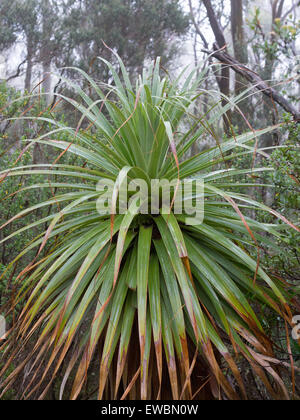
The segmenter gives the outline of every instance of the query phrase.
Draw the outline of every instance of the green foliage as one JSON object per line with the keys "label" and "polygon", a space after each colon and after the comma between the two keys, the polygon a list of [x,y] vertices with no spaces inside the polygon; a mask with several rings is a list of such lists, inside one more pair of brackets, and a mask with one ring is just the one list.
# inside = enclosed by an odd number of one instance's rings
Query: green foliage
{"label": "green foliage", "polygon": [[[236,351],[252,368],[273,398],[288,398],[288,393],[275,369],[279,361],[274,360],[273,343],[268,334],[268,319],[261,323],[256,313],[265,308],[280,319],[289,319],[292,296],[281,281],[270,275],[249,251],[268,245],[276,253],[277,247],[269,238],[285,239],[275,223],[265,223],[247,215],[245,211],[274,215],[273,210],[239,191],[252,184],[243,184],[242,177],[263,173],[270,168],[215,168],[225,162],[235,162],[241,155],[253,157],[255,141],[261,136],[274,130],[276,126],[245,133],[221,143],[212,128],[222,117],[229,107],[218,107],[214,114],[196,119],[190,112],[194,103],[204,90],[197,91],[207,73],[206,69],[195,79],[195,70],[183,82],[182,75],[175,83],[160,77],[160,59],[152,63],[133,87],[123,63],[116,54],[120,76],[110,63],[103,60],[115,81],[103,90],[84,71],[78,70],[98,98],[96,102],[78,86],[72,85],[81,102],[66,98],[96,129],[92,132],[71,128],[54,119],[47,119],[51,131],[24,142],[60,150],[84,161],[83,165],[55,162],[50,168],[42,164],[4,169],[0,174],[8,179],[30,178],[34,175],[44,176],[45,182],[29,186],[45,190],[50,184],[58,190],[47,202],[39,198],[16,216],[20,219],[51,205],[51,212],[45,221],[39,218],[21,229],[15,228],[9,239],[16,240],[20,235],[43,227],[43,232],[7,267],[7,271],[34,249],[38,251],[34,265],[29,265],[13,283],[19,291],[15,302],[24,306],[12,336],[5,345],[7,356],[12,351],[20,359],[28,343],[27,360],[35,360],[36,370],[22,391],[25,397],[38,390],[40,398],[45,398],[54,380],[62,373],[65,379],[61,384],[59,395],[74,399],[80,397],[93,363],[98,363],[98,398],[114,399],[123,397],[148,398],[191,398],[203,383],[201,376],[214,378],[219,395],[231,399],[246,398],[246,388],[234,359]],[[204,220],[202,224],[189,225],[187,211],[179,215],[172,209],[160,208],[160,214],[139,215],[140,207],[132,204],[125,214],[108,215],[97,211],[97,202],[103,193],[97,187],[100,180],[110,179],[115,182],[112,208],[118,209],[117,198],[120,184],[136,178],[143,179],[149,186],[152,179],[173,181],[179,176],[183,180],[203,179],[204,183]],[[189,152],[194,143],[207,134],[214,136],[217,146],[191,157]],[[0,386],[12,388],[22,370],[17,367]],[[199,375],[199,370],[189,374],[194,353],[198,356],[196,366],[205,369],[205,375]],[[200,198],[193,187],[190,193],[194,202]],[[276,213],[276,217],[298,230],[280,214]],[[185,131],[182,123],[188,120],[191,126]],[[34,122],[46,123],[44,117],[37,117]],[[131,382],[136,373],[140,380]],[[69,377],[70,388],[65,387]]]}
{"label": "green foliage", "polygon": [[[274,169],[260,174],[258,177],[246,175],[240,180],[249,185],[249,189],[255,178],[263,187],[252,192],[259,200],[267,189],[272,201],[272,208],[282,214],[284,214],[295,224],[299,223],[300,197],[299,179],[300,175],[299,143],[300,137],[300,129],[299,124],[295,123],[290,115],[284,115],[284,124],[280,131],[280,138],[286,138],[286,141],[279,147],[273,147],[269,152],[271,158],[259,158],[256,154],[256,159],[262,161],[264,165]],[[299,284],[299,264],[300,262],[299,233],[293,229],[288,229],[282,221],[277,220],[278,228],[284,230],[285,240],[283,247],[279,238],[277,242],[278,247],[276,253],[267,245],[263,247],[262,260],[264,265],[274,272],[281,275],[287,280],[291,280],[293,284]],[[240,156],[235,160],[234,165],[242,169],[253,164],[253,156]],[[271,214],[259,213],[256,216],[259,221],[266,223],[274,223],[274,218]]]}
{"label": "green foliage", "polygon": [[[51,167],[51,162],[54,162],[57,156],[51,149],[44,148],[43,152],[39,149],[35,152],[30,149],[26,150],[23,141],[28,138],[32,139],[37,133],[41,135],[53,127],[49,120],[52,116],[51,112],[46,108],[42,97],[32,97],[29,105],[29,98],[2,82],[0,86],[0,104],[2,125],[0,133],[0,170],[2,171],[6,168],[13,168],[17,165],[26,166],[35,165],[36,153],[39,161],[43,158]],[[30,186],[45,182],[45,178],[37,173],[33,173],[30,178],[21,175],[17,178],[0,178],[0,227],[15,214],[29,207],[33,203],[46,200],[57,190],[48,183],[48,188],[42,190]],[[30,232],[24,232],[17,241],[8,241],[0,246],[0,263],[6,265],[20,253],[28,242],[40,233],[40,229],[34,229]],[[37,219],[43,219],[53,210],[49,207],[35,212],[22,219],[15,221],[13,226],[8,226],[0,231],[0,240],[10,235],[16,229],[20,229],[28,224],[32,223]],[[12,134],[14,129],[15,119],[25,110],[29,109],[24,120],[20,119],[22,136],[14,142]],[[60,160],[60,164],[81,165],[85,164],[83,160],[74,156],[65,154]],[[69,141],[69,136],[65,133],[58,133],[54,138],[64,141]],[[22,262],[24,266],[34,258],[34,249]],[[37,115],[41,115],[42,110],[43,119],[32,123],[32,118]],[[60,123],[64,124],[64,115],[59,113]],[[67,180],[61,176],[61,181]]]}
{"label": "green foliage", "polygon": [[78,2],[77,0],[16,0],[12,2],[8,0],[1,0],[0,7],[0,52],[14,43],[18,39],[22,39],[25,46],[27,56],[22,63],[19,70],[26,64],[25,88],[29,90],[33,69],[37,62],[43,66],[45,71],[54,64],[57,68],[78,65],[99,80],[107,82],[111,75],[100,64],[98,56],[112,58],[109,50],[104,46],[103,41],[112,49],[124,57],[124,61],[133,76],[142,69],[146,61],[158,55],[162,55],[164,64],[168,63],[179,51],[178,37],[182,37],[187,33],[189,26],[189,17],[183,10],[179,0],[86,0]]}
{"label": "green foliage", "polygon": [[[299,153],[300,139],[300,124],[293,122],[288,115],[285,119],[288,124],[284,134],[288,135],[288,139],[285,143],[283,148],[279,148],[274,151],[271,157],[273,166],[275,170],[272,175],[271,180],[274,186],[274,199],[273,208],[285,214],[296,223],[299,221],[300,201],[300,188],[299,184],[300,174],[300,157]],[[291,230],[287,232],[287,246],[283,248],[279,254],[273,256],[269,261],[269,265],[276,269],[284,275],[292,280],[296,280],[299,285],[300,245],[300,237],[298,232]]]}
{"label": "green foliage", "polygon": [[[13,196],[12,195],[17,189],[21,189],[28,185],[27,182],[20,177],[16,183],[16,179],[8,179],[7,181],[0,184],[0,224],[1,226],[15,214],[28,207],[30,203],[40,198],[40,195],[36,192],[24,194],[17,194]],[[26,244],[30,240],[30,236],[25,234],[18,240],[17,244],[15,241],[8,242],[5,246],[1,246],[1,259],[4,264],[7,264],[11,259],[13,257],[19,254]],[[16,151],[13,155],[3,154],[4,150],[0,148],[0,154],[3,156],[0,159],[0,168],[7,168],[11,167],[13,162],[18,158],[20,151]],[[21,227],[35,219],[35,214],[20,223],[16,223],[15,227]],[[22,160],[23,165],[31,162],[31,154],[27,151]],[[8,228],[3,230],[2,235],[9,236],[12,229]],[[39,182],[39,177],[36,177],[30,181]]]}
{"label": "green foliage", "polygon": [[[16,398],[17,392],[15,389],[11,388],[1,396],[0,400],[4,401],[7,400],[15,400]],[[15,365],[13,364],[11,364],[4,377],[4,379],[8,377],[13,371],[15,369]],[[3,367],[3,364],[0,364],[0,369],[4,368]],[[1,352],[0,350],[0,354],[1,356]]]}
{"label": "green foliage", "polygon": [[283,21],[280,19],[275,19],[274,30],[276,34],[279,38],[283,40],[283,46],[284,44],[287,48],[292,42],[296,41],[297,37],[299,36],[300,30],[300,21],[295,24],[296,23],[289,19],[285,22],[281,22]]}
{"label": "green foliage", "polygon": [[8,86],[6,82],[1,82],[0,85],[0,132],[3,136],[11,123],[7,119],[18,116],[21,109],[25,106],[28,101],[23,97],[21,92],[13,88]]}
{"label": "green foliage", "polygon": [[[1,279],[0,286],[0,315],[6,315],[7,328],[9,328],[12,322],[13,317],[13,313],[11,311],[8,316],[6,314],[11,301],[12,295],[12,285],[14,284],[15,278],[13,270],[8,270],[7,272],[7,267],[0,263],[0,277],[5,273],[7,274]],[[17,314],[21,308],[18,304],[15,308]]]}
{"label": "green foliage", "polygon": [[[6,290],[6,283],[3,281],[1,281],[0,284],[0,308],[3,304],[2,299],[2,297],[4,294]],[[5,270],[5,266],[1,263],[0,264],[0,275],[2,275]]]}
{"label": "green foliage", "polygon": [[[170,61],[179,48],[175,38],[186,34],[189,26],[189,18],[183,11],[178,0],[137,0],[103,0],[99,1],[87,0],[79,3],[74,0],[70,0],[66,6],[64,24],[68,31],[69,50],[74,52],[70,59],[72,63],[78,65],[99,80],[108,82],[110,75],[106,68],[96,59],[100,56],[112,60],[109,50],[104,46],[103,42],[121,56],[130,73],[135,75],[137,71],[141,71],[146,60],[161,55],[164,63]],[[116,59],[115,65],[119,64]]]}
{"label": "green foliage", "polygon": [[12,2],[10,2],[3,0],[0,5],[0,50],[3,50],[9,47],[14,43],[16,39],[16,35],[15,31],[16,29],[16,25],[14,21],[14,10],[12,6]]}
{"label": "green foliage", "polygon": [[[28,99],[22,97],[21,92],[16,91],[14,88],[8,87],[6,83],[0,83],[0,107],[1,111],[0,122],[0,166],[1,170],[12,167],[19,156],[21,151],[18,147],[18,141],[13,142],[11,132],[14,122],[12,119],[18,117],[28,102]],[[20,189],[26,182],[21,176],[18,181],[9,179],[6,183],[0,182],[0,226],[14,214],[27,206],[30,200],[38,199],[36,195],[12,195],[16,190],[16,186]],[[25,235],[17,243],[8,242],[5,246],[0,246],[0,261],[4,264],[8,263],[8,259],[19,253],[28,241],[29,237]],[[30,152],[26,152],[19,163],[30,164],[32,157]],[[5,236],[9,236],[10,230],[9,228],[2,231],[0,235],[1,239]],[[30,220],[27,218],[26,223]]]}
{"label": "green foliage", "polygon": [[[5,26],[1,26],[0,35],[0,48],[4,49],[12,44],[18,37],[22,37],[31,56],[30,59],[37,57],[43,62],[45,58],[43,51],[47,44],[47,52],[52,59],[56,57],[59,47],[61,55],[63,47],[62,39],[64,34],[62,21],[59,15],[59,0],[15,0],[12,2],[8,0],[1,0],[0,7],[0,14]],[[42,21],[43,14],[47,14],[47,29]]]}
{"label": "green foliage", "polygon": [[[272,31],[270,32],[264,30],[262,22],[263,19],[259,8],[255,8],[254,16],[248,23],[249,27],[253,33],[253,37],[250,42],[251,47],[259,59],[261,64],[261,69],[268,66],[270,61],[272,62],[273,70],[282,63],[282,58],[284,55],[287,59],[284,65],[290,62],[290,58],[297,55],[295,51],[294,44],[300,33],[300,21],[295,21],[289,16],[284,20],[276,17],[272,23]],[[291,75],[287,70],[286,77],[290,79]],[[292,65],[294,62],[292,59]]]}

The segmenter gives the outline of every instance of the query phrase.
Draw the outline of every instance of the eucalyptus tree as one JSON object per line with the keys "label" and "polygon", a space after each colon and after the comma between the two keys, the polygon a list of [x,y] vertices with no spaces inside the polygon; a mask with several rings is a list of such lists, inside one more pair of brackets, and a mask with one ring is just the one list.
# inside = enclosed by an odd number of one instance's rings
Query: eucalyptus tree
{"label": "eucalyptus tree", "polygon": [[146,60],[160,55],[164,64],[171,61],[179,50],[177,39],[186,34],[189,27],[189,17],[183,10],[178,0],[155,0],[151,1],[143,0],[102,0],[98,1],[86,0],[81,1],[71,0],[66,0],[63,7],[64,25],[68,32],[68,41],[73,52],[72,59],[73,63],[88,71],[98,80],[107,81],[109,76],[106,70],[97,59],[98,56],[114,59],[106,45],[121,56],[130,74],[141,73]]}

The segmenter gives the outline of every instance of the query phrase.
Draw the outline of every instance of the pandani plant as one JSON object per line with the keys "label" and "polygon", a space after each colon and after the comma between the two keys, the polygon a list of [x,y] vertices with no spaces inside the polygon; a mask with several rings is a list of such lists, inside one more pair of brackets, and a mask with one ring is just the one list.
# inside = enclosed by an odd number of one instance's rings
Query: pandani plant
{"label": "pandani plant", "polygon": [[[208,70],[196,77],[196,70],[186,76],[187,69],[173,82],[168,75],[162,79],[159,59],[153,62],[133,86],[122,61],[118,56],[118,68],[103,60],[110,70],[111,84],[97,83],[87,74],[77,69],[93,93],[93,98],[73,82],[67,81],[80,99],[74,100],[59,93],[57,97],[69,103],[82,116],[76,129],[42,115],[35,120],[51,124],[51,131],[34,139],[27,139],[27,148],[37,144],[59,149],[59,156],[53,164],[7,167],[0,174],[2,183],[8,177],[43,175],[46,182],[27,188],[45,188],[51,191],[49,201],[34,203],[6,222],[2,228],[38,209],[52,207],[50,215],[14,232],[0,243],[47,224],[45,231],[33,239],[2,276],[8,276],[9,270],[29,252],[37,249],[35,259],[15,277],[10,311],[19,304],[23,307],[1,346],[2,357],[0,379],[2,396],[22,377],[23,385],[19,398],[46,399],[52,383],[59,384],[59,399],[77,399],[91,392],[89,399],[203,399],[208,398],[247,399],[248,391],[240,367],[251,370],[271,398],[287,399],[291,396],[281,374],[282,364],[277,358],[267,326],[260,321],[259,311],[274,313],[288,328],[292,323],[294,302],[283,280],[267,274],[259,260],[261,245],[277,248],[273,239],[285,240],[281,230],[277,229],[276,219],[283,221],[287,228],[300,229],[276,212],[239,191],[257,186],[256,175],[271,168],[235,169],[235,160],[240,156],[266,155],[266,151],[257,147],[260,136],[279,127],[256,130],[249,127],[249,132],[221,142],[214,128],[226,112],[245,97],[245,92],[222,107],[217,99],[209,114],[195,117],[192,108],[204,93],[216,98],[217,92],[208,92],[200,88]],[[174,200],[179,188],[172,189],[173,200],[168,211],[162,209],[160,214],[140,214],[138,206],[124,213],[100,214],[97,209],[97,201],[102,193],[96,187],[102,178],[115,182],[111,205],[116,211],[120,184],[137,178],[142,179],[149,185],[151,180],[204,180],[204,221],[198,224],[186,223],[188,215],[174,213]],[[190,153],[192,146],[208,136],[217,141],[215,146],[194,155]],[[59,159],[66,153],[75,155],[85,163],[81,166],[61,164]],[[274,224],[261,223],[250,217],[257,211],[274,215]],[[97,390],[85,390],[92,374]],[[295,378],[295,368],[291,357],[291,384]],[[247,173],[253,180],[246,183],[239,180]],[[200,199],[192,188],[192,200]],[[63,132],[70,141],[58,139]]]}

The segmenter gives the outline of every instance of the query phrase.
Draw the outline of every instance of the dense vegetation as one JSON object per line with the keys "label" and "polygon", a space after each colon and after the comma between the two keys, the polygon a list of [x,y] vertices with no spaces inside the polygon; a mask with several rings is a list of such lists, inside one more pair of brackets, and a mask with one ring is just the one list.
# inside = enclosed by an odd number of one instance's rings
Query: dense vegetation
{"label": "dense vegetation", "polygon": [[[189,1],[143,1],[3,0],[0,5],[0,46],[7,58],[19,41],[26,48],[15,72],[8,68],[6,80],[0,81],[0,313],[5,315],[11,331],[0,349],[0,386],[3,399],[38,398],[125,398],[268,399],[296,398],[299,392],[300,344],[291,337],[293,315],[299,314],[299,204],[300,138],[299,111],[300,67],[298,61],[299,10],[297,2],[272,0],[269,15],[260,1],[234,0],[227,2],[217,0]],[[142,178],[149,186],[151,179],[204,179],[204,222],[192,227],[186,221],[187,214],[177,215],[172,209],[159,215],[141,215],[138,208],[116,217],[98,214],[95,206],[100,194],[97,185],[100,179],[108,178],[115,182],[115,200],[121,183],[128,178]],[[195,70],[182,72],[180,40],[193,47]],[[24,89],[12,87],[12,80],[23,84]],[[132,353],[139,355],[133,361],[127,356]],[[197,192],[192,189],[193,203]]]}

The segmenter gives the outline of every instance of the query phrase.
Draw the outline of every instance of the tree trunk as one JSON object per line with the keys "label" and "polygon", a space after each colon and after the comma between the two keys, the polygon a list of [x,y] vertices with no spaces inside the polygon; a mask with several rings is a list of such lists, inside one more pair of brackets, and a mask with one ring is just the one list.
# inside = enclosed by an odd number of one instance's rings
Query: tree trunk
{"label": "tree trunk", "polygon": [[43,63],[43,81],[42,85],[43,91],[45,95],[45,100],[47,107],[51,102],[52,97],[51,90],[52,83],[51,72],[51,61],[47,60],[46,59]]}
{"label": "tree trunk", "polygon": [[51,70],[52,54],[50,40],[52,30],[51,25],[51,19],[49,22],[50,8],[50,0],[44,0],[42,8],[42,30],[43,34],[42,37],[41,58],[43,70],[43,79],[42,86],[45,96],[45,100],[47,106],[51,103],[51,87],[52,83],[51,76]]}
{"label": "tree trunk", "polygon": [[33,60],[34,50],[32,41],[30,35],[27,38],[27,65],[25,79],[25,83],[24,87],[26,91],[30,92],[31,90],[31,84],[33,65]]}
{"label": "tree trunk", "polygon": [[[241,63],[245,65],[248,63],[248,54],[244,31],[243,3],[243,0],[231,0],[231,26],[233,45],[235,58]],[[233,125],[238,127],[238,131],[239,133],[243,132],[246,127],[246,123],[243,116],[237,111],[232,116]],[[245,83],[245,79],[240,75],[236,73],[235,76],[235,95],[237,96],[241,93],[247,88],[247,84]],[[249,101],[245,102],[245,101],[239,103],[239,107],[244,116],[249,120]]]}
{"label": "tree trunk", "polygon": [[[212,5],[210,0],[203,0],[203,3],[207,11],[208,18],[216,40],[217,44],[219,48],[226,48],[226,40],[221,26],[217,19]],[[223,66],[222,64],[220,73],[217,79],[220,91],[222,95],[222,104],[223,106],[227,105],[228,101],[223,97],[229,97],[230,93],[230,70],[228,66]],[[224,116],[223,120],[224,122],[224,127],[226,134],[232,136],[231,127],[231,113],[229,110]]]}
{"label": "tree trunk", "polygon": [[[263,118],[265,126],[276,123],[276,116],[277,112],[276,105],[272,99],[265,99],[263,107]],[[265,65],[263,73],[263,77],[269,84],[273,80],[275,57],[272,51],[267,51],[266,54]],[[284,0],[276,0],[272,2],[272,13],[271,28],[270,45],[276,42],[275,36],[272,31],[276,19],[281,17],[283,8]],[[277,137],[273,134],[269,133],[261,137],[260,142],[260,147],[271,147],[275,145]],[[267,205],[272,206],[274,199],[274,190],[267,187],[263,187],[262,192],[263,200]]]}
{"label": "tree trunk", "polygon": [[[244,27],[243,8],[243,0],[231,0],[231,25],[233,45],[235,57],[239,62],[245,65],[248,63],[248,56],[247,45],[245,41]],[[245,82],[242,76],[237,74],[235,81],[235,94],[237,95],[244,90]]]}

